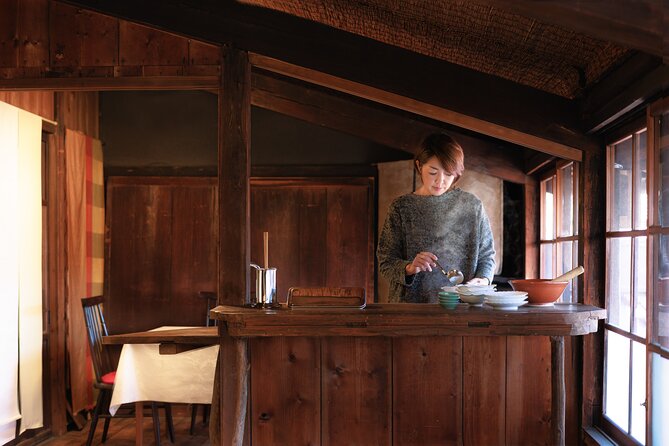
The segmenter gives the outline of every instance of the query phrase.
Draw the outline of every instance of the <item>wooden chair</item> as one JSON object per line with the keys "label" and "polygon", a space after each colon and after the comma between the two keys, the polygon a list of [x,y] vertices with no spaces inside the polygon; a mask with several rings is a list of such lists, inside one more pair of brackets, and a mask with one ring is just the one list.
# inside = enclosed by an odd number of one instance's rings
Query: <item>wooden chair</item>
{"label": "wooden chair", "polygon": [[[215,307],[217,303],[217,293],[210,291],[200,291],[197,295],[201,298],[206,299],[207,309],[205,319],[205,326],[216,326],[216,320],[211,319],[209,315],[211,309]],[[189,434],[193,436],[197,415],[198,407],[202,406],[203,411],[202,420],[203,424],[207,423],[210,410],[210,405],[206,404],[192,404],[191,419]]]}
{"label": "wooden chair", "polygon": [[[100,390],[94,410],[86,445],[91,446],[99,417],[105,418],[102,439],[103,444],[106,440],[111,415],[109,410],[116,373],[116,362],[102,343],[102,337],[108,335],[102,309],[103,296],[97,296],[82,299],[82,303],[89,344],[95,375],[94,387]],[[158,406],[157,402],[151,402],[155,439],[156,445],[160,446],[160,424],[158,416]],[[171,407],[170,403],[164,403],[165,414],[170,441],[174,444],[174,430],[171,412]]]}

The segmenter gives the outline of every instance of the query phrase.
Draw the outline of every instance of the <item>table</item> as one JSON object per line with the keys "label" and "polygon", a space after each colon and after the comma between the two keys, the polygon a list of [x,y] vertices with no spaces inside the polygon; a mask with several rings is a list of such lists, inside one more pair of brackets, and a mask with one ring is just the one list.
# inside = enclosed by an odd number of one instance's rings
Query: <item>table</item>
{"label": "table", "polygon": [[136,402],[136,444],[142,444],[142,401],[151,401],[202,404],[210,404],[212,400],[215,366],[218,356],[218,335],[215,327],[160,327],[151,331],[115,335],[103,337],[103,344],[123,344],[116,375],[114,388],[109,411],[113,416],[121,405]]}
{"label": "table", "polygon": [[[564,337],[584,335],[598,331],[598,321],[606,316],[605,309],[577,304],[557,304],[553,307],[523,307],[513,311],[498,311],[485,306],[479,308],[463,305],[447,310],[435,304],[372,304],[361,310],[338,309],[262,310],[231,306],[220,306],[212,310],[212,315],[220,321],[221,339],[221,359],[226,363],[226,373],[221,373],[221,432],[223,444],[242,444],[244,437],[246,407],[249,396],[249,365],[253,371],[253,361],[274,353],[270,350],[262,351],[264,343],[255,343],[248,358],[248,339],[299,337],[327,339],[346,338],[368,339],[376,337],[404,338],[409,337],[428,337],[435,340],[451,337],[550,336],[551,350],[551,433],[553,445],[565,445],[565,431]],[[299,405],[320,398],[320,406],[337,400],[332,398],[344,382],[339,379],[358,372],[345,366],[333,366],[337,362],[323,354],[301,369],[299,364],[305,361],[301,353],[290,353],[287,360],[273,362],[273,370],[263,369],[264,376],[287,376],[299,370],[301,381],[312,379],[310,369],[317,369],[315,382],[334,383],[326,393],[299,397]],[[412,407],[397,407],[396,397],[403,384],[395,374],[387,372],[387,364],[394,368],[402,361],[416,361],[415,357],[403,358],[396,356],[408,350],[396,350],[394,343],[384,354],[391,359],[379,359],[380,364],[359,375],[361,380],[373,381],[385,393],[393,396],[371,408],[372,414],[381,411],[393,412],[378,424],[385,430],[387,424],[405,420]],[[287,410],[300,412],[298,405],[260,413],[260,419],[252,417],[249,424],[254,438],[266,431],[268,425],[276,420]],[[333,416],[356,409],[348,406],[353,397],[330,412]],[[341,350],[340,358],[360,358],[352,342],[348,351]],[[325,417],[323,423],[325,429],[336,420]],[[263,393],[282,391],[270,385]],[[359,429],[364,435],[369,426],[362,425]],[[368,411],[370,401],[362,403]],[[350,425],[349,433],[357,427]],[[319,408],[318,400],[313,406]],[[252,407],[258,407],[254,400]]]}

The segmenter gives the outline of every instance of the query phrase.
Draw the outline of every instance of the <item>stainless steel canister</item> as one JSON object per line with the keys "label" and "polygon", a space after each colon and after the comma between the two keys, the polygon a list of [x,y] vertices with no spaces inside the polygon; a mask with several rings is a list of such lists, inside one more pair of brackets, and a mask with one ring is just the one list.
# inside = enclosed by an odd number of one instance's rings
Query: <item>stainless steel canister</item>
{"label": "stainless steel canister", "polygon": [[273,267],[263,268],[255,264],[251,263],[251,267],[255,268],[255,297],[252,296],[251,302],[251,306],[258,307],[269,308],[278,307],[279,303],[277,298],[276,287],[276,273],[277,269]]}

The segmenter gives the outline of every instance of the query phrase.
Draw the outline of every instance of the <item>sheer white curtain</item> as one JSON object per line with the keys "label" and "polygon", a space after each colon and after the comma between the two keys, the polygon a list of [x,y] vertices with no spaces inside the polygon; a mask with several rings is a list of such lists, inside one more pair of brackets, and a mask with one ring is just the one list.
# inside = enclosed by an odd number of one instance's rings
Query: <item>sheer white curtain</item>
{"label": "sheer white curtain", "polygon": [[42,390],[42,250],[41,181],[41,118],[0,101],[0,207],[2,214],[0,221],[0,340],[0,396],[0,444],[4,444],[15,437],[15,420],[21,419],[21,432],[27,429],[41,427],[43,422]]}

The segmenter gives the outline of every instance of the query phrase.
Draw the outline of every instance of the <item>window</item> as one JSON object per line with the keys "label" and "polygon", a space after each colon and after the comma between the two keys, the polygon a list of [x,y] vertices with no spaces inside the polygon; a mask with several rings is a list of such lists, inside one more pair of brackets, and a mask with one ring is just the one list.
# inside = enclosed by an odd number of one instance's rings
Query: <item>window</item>
{"label": "window", "polygon": [[609,146],[607,157],[608,200],[607,207],[607,256],[606,301],[608,317],[605,327],[604,427],[616,438],[639,444],[669,444],[669,430],[665,425],[669,415],[669,209],[666,203],[669,197],[669,102],[665,100],[651,107],[647,130],[640,130]]}
{"label": "window", "polygon": [[[577,221],[578,197],[576,191],[578,191],[578,164],[573,162],[558,164],[556,170],[543,178],[540,185],[541,219],[540,242],[540,278],[553,278],[566,272],[577,266],[578,242]],[[576,282],[574,278],[560,298],[561,302],[578,302]]]}

